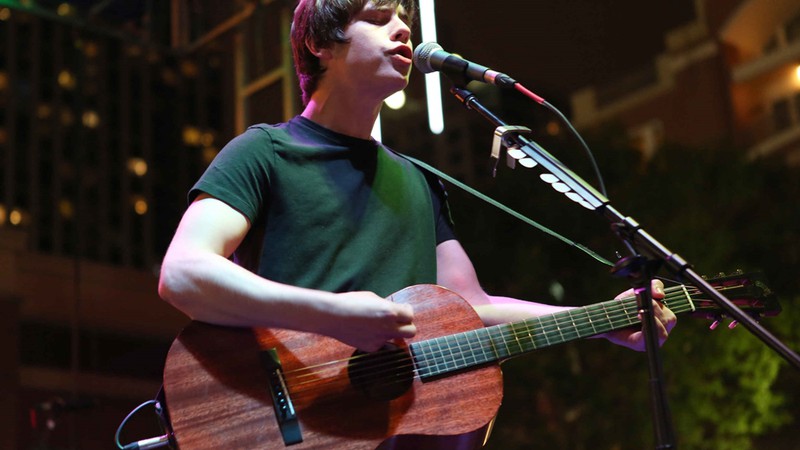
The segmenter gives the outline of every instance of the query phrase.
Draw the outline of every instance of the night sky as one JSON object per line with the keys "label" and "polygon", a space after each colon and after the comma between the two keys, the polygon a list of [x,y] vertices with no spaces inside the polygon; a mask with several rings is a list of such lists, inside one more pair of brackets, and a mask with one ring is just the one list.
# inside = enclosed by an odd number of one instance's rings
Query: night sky
{"label": "night sky", "polygon": [[652,1],[630,0],[436,0],[436,9],[438,28],[438,41],[446,51],[460,54],[465,58],[508,74],[527,87],[545,96],[566,96],[575,89],[614,79],[651,62],[654,56],[664,49],[664,33],[691,21],[694,17],[694,0],[662,0]]}

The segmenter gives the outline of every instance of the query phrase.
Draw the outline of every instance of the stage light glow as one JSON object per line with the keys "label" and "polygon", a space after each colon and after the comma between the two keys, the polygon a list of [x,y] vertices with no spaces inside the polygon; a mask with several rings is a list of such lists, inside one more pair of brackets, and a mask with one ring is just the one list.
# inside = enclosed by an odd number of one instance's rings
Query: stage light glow
{"label": "stage light glow", "polygon": [[380,142],[382,138],[381,127],[381,121],[380,114],[379,114],[373,126],[372,130],[371,135],[375,140]]}
{"label": "stage light glow", "polygon": [[[444,129],[443,109],[442,107],[441,82],[438,72],[426,74],[425,79],[429,127],[432,133],[437,134],[441,134]],[[419,5],[421,36],[423,42],[436,42],[437,36],[434,0],[422,0]]]}
{"label": "stage light glow", "polygon": [[398,110],[405,106],[406,100],[406,96],[405,92],[401,90],[393,94],[387,98],[384,102],[388,107],[394,110]]}

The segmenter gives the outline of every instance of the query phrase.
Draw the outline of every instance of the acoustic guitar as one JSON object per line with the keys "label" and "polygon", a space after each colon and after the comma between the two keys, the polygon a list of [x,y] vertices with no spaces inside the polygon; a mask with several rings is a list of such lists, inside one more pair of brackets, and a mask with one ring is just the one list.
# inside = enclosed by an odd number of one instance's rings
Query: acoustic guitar
{"label": "acoustic guitar", "polygon": [[[502,400],[501,361],[541,348],[640,324],[636,297],[608,301],[514,323],[484,327],[471,306],[454,292],[435,285],[416,285],[390,295],[391,301],[412,304],[418,333],[413,339],[394,342],[375,352],[365,354],[329,337],[280,329],[231,328],[193,322],[176,338],[168,353],[164,373],[164,388],[174,439],[181,450],[214,449],[385,449],[405,448],[446,449],[481,448],[487,437]],[[747,275],[737,274],[708,281],[741,308],[753,315],[775,315],[781,310],[776,298],[762,282]],[[690,313],[716,319],[719,313],[715,304],[690,285],[667,288],[664,303],[677,314]]]}

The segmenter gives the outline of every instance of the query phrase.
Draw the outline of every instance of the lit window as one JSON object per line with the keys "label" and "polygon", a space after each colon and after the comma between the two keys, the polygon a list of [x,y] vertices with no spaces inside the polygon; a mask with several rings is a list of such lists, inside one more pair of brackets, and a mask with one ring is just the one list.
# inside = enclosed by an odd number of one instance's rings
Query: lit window
{"label": "lit window", "polygon": [[100,116],[94,110],[88,110],[90,111],[85,111],[82,117],[82,121],[83,125],[89,128],[93,129],[98,127],[100,122]]}
{"label": "lit window", "polygon": [[82,47],[82,49],[85,55],[90,58],[93,58],[97,56],[99,52],[99,47],[97,43],[92,41],[85,41]]}
{"label": "lit window", "polygon": [[139,196],[135,196],[133,200],[133,206],[134,210],[137,215],[145,215],[148,211],[148,203],[143,197]]}
{"label": "lit window", "polygon": [[23,212],[17,209],[12,209],[8,216],[9,223],[12,225],[17,226],[22,224],[23,222]]}
{"label": "lit window", "polygon": [[58,5],[57,10],[57,14],[60,16],[64,17],[74,15],[74,10],[72,6],[68,3],[62,3]]}
{"label": "lit window", "polygon": [[75,78],[70,71],[66,70],[61,70],[58,75],[58,85],[65,89],[70,90],[74,89],[77,83]]}
{"label": "lit window", "polygon": [[45,119],[51,116],[52,110],[50,106],[50,105],[43,103],[38,105],[36,112],[36,114],[39,119]]}
{"label": "lit window", "polygon": [[127,164],[128,170],[137,176],[141,177],[145,175],[148,171],[148,167],[147,163],[144,159],[135,157],[129,159]]}
{"label": "lit window", "polygon": [[207,131],[201,134],[201,144],[204,146],[208,147],[213,145],[214,141],[214,133],[210,131]]}
{"label": "lit window", "polygon": [[184,144],[192,146],[200,145],[202,137],[201,133],[198,128],[191,126],[184,127],[182,135]]}
{"label": "lit window", "polygon": [[142,49],[138,46],[134,45],[131,45],[125,48],[127,56],[134,58],[140,56],[142,52]]}
{"label": "lit window", "polygon": [[180,66],[180,69],[183,75],[190,78],[193,78],[197,76],[199,72],[199,70],[197,66],[194,62],[190,61],[183,61]]}
{"label": "lit window", "polygon": [[73,218],[74,214],[74,207],[71,201],[66,199],[62,199],[58,205],[58,209],[61,216],[67,219]]}

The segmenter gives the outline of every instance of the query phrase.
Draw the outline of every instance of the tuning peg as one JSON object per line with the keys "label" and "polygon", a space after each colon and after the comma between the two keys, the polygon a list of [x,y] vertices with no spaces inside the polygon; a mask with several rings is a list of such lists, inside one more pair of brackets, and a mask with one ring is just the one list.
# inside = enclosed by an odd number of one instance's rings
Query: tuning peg
{"label": "tuning peg", "polygon": [[714,320],[710,326],[709,327],[710,330],[715,330],[719,324],[721,322],[718,320]]}
{"label": "tuning peg", "polygon": [[734,320],[728,325],[729,330],[730,329],[734,329],[738,324],[738,321]]}

